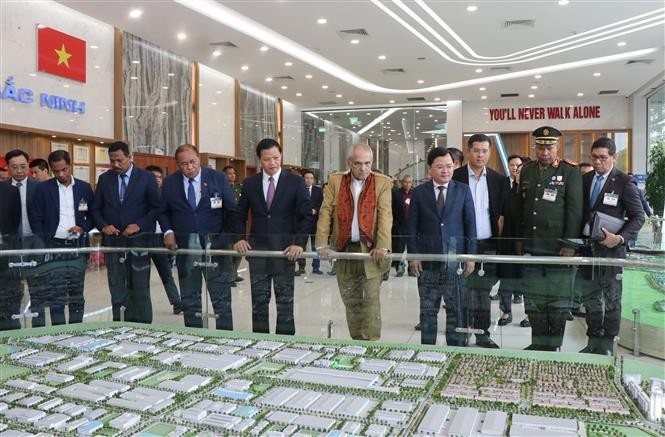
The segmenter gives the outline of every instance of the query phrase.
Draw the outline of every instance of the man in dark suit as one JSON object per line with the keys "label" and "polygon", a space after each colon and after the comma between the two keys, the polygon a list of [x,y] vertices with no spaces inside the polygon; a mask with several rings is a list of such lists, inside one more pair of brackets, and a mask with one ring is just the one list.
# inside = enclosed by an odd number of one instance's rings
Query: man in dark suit
{"label": "man in dark suit", "polygon": [[[252,320],[253,332],[269,333],[269,305],[271,297],[271,285],[274,286],[277,311],[276,334],[292,335],[295,333],[294,310],[294,263],[302,254],[306,243],[312,217],[307,191],[302,177],[281,169],[282,149],[278,142],[267,137],[259,142],[256,149],[262,171],[248,178],[244,182],[234,226],[239,239],[234,246],[239,253],[244,254],[253,249],[275,251],[283,251],[287,258],[249,258],[252,304]],[[247,218],[250,210],[252,224],[248,239],[245,240]]]}
{"label": "man in dark suit", "polygon": [[[87,233],[94,227],[88,206],[93,202],[94,194],[90,184],[72,176],[71,158],[67,151],[58,150],[49,154],[48,161],[55,178],[38,184],[30,208],[30,220],[31,226],[42,247],[55,248],[75,248],[88,246]],[[32,319],[32,327],[44,326],[45,322],[44,307],[49,306],[52,325],[66,324],[64,307],[68,304],[69,316],[69,323],[82,323],[84,311],[84,280],[87,263],[85,254],[56,253],[51,255],[43,277],[49,285],[49,291],[39,295],[31,296],[31,310],[39,314]]]}
{"label": "man in dark suit", "polygon": [[[18,244],[17,248],[28,249],[35,249],[38,244],[34,237],[34,233],[30,225],[29,218],[29,206],[31,205],[36,189],[40,182],[35,179],[29,177],[29,156],[26,152],[16,149],[6,153],[5,158],[9,172],[10,178],[6,183],[13,185],[19,190],[21,205],[21,218],[17,235],[18,239]],[[42,295],[47,292],[48,285],[47,280],[41,277],[33,268],[24,266],[15,268],[21,278],[26,280],[31,301],[33,295],[38,296]],[[14,260],[23,265],[31,262],[35,262],[39,265],[43,264],[44,256],[21,256]],[[21,287],[19,301],[20,302],[23,292]]]}
{"label": "man in dark suit", "polygon": [[[155,229],[155,223],[160,204],[160,192],[153,174],[134,166],[127,142],[118,141],[109,145],[108,153],[112,169],[102,174],[99,178],[93,203],[91,209],[95,226],[103,233],[103,245],[114,247],[139,247],[143,248],[151,246],[152,234]],[[130,250],[124,253],[106,253],[106,260],[109,288],[111,295],[114,322],[121,320],[121,307],[126,307],[124,321],[144,323],[152,323],[152,308],[149,285],[150,281],[150,257],[148,252]]]}
{"label": "man in dark suit", "polygon": [[[392,213],[393,217],[392,234],[392,244],[393,254],[397,255],[401,255],[404,251],[406,247],[407,223],[408,215],[410,205],[413,183],[413,178],[409,175],[404,175],[401,180],[401,187],[392,192]],[[399,277],[403,276],[405,269],[404,265],[401,260],[393,260],[392,265],[396,270],[396,276]]]}
{"label": "man in dark suit", "polygon": [[[12,315],[19,314],[22,294],[22,285],[18,274],[8,267],[11,258],[5,257],[0,257],[0,330],[20,329],[20,323],[18,319],[13,319]],[[10,184],[6,183],[0,183],[0,203],[3,211],[0,215],[0,250],[17,249],[17,235],[21,218],[21,202],[19,190]]]}
{"label": "man in dark suit", "polygon": [[[175,159],[180,170],[166,178],[162,194],[162,206],[159,216],[159,221],[164,234],[164,245],[170,249],[182,248],[197,249],[224,249],[231,241],[229,234],[224,232],[230,228],[225,219],[235,213],[236,204],[234,196],[224,174],[209,168],[201,168],[198,150],[194,145],[185,144],[176,148]],[[184,316],[185,326],[202,327],[204,315],[202,311],[201,297],[202,277],[205,277],[208,290],[216,318],[216,329],[233,330],[231,299],[231,282],[234,278],[229,270],[230,262],[229,257],[215,256],[210,260],[215,267],[206,267],[201,265],[206,258],[200,255],[177,255],[176,259]]]}
{"label": "man in dark suit", "polygon": [[[310,201],[311,213],[310,227],[308,231],[310,238],[312,250],[315,250],[315,245],[316,229],[320,210],[323,200],[323,192],[321,187],[314,185],[315,179],[314,171],[307,170],[302,174]],[[322,275],[320,268],[320,260],[318,257],[312,259],[312,274]],[[294,275],[299,276],[305,274],[306,259],[302,258],[298,258],[298,264],[299,268]]]}
{"label": "man in dark suit", "polygon": [[[407,229],[407,249],[410,254],[476,254],[476,226],[473,199],[468,185],[452,181],[454,160],[446,148],[436,147],[429,152],[427,161],[431,180],[415,188],[411,197]],[[467,340],[465,334],[456,332],[456,328],[466,327],[464,300],[462,294],[462,277],[457,275],[457,262],[437,262],[412,260],[409,264],[410,269],[418,278],[418,287],[420,299],[421,344],[435,344],[437,333],[437,315],[443,298],[446,304],[446,341],[448,346],[466,346]],[[467,276],[474,271],[475,262],[465,262],[463,275]]]}
{"label": "man in dark suit", "polygon": [[[478,253],[494,255],[497,249],[496,240],[500,235],[499,222],[505,194],[510,190],[509,179],[499,174],[487,166],[491,151],[491,142],[488,136],[481,134],[474,134],[467,141],[468,163],[456,170],[453,175],[453,180],[469,186],[473,199],[475,212]],[[474,329],[483,331],[483,334],[476,334],[476,344],[481,347],[492,348],[499,348],[490,337],[489,330],[491,323],[491,312],[490,291],[492,287],[498,280],[496,264],[486,263],[484,267],[484,275],[480,276],[477,272],[469,276],[466,285],[469,291],[469,322]]]}
{"label": "man in dark suit", "polygon": [[[644,222],[644,211],[641,204],[638,189],[632,178],[616,168],[616,144],[609,138],[601,137],[592,144],[590,157],[594,170],[582,176],[584,209],[583,214],[583,235],[590,238],[595,214],[600,212],[622,220],[627,219],[619,231],[615,234],[603,229],[604,236],[603,240],[591,239],[584,255],[605,258],[625,258],[627,242],[636,237]],[[611,266],[583,266],[582,297],[586,310],[588,345],[580,352],[612,355],[614,338],[619,333],[621,314],[622,280],[623,268]]]}

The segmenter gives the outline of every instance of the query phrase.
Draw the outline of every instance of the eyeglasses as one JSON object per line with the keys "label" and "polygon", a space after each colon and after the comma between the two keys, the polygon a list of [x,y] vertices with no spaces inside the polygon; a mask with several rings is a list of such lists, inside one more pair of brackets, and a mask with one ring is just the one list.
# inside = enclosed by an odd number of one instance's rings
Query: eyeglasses
{"label": "eyeglasses", "polygon": [[610,159],[610,156],[601,156],[593,154],[591,154],[590,157],[591,160],[594,161],[598,160],[602,162],[604,162]]}

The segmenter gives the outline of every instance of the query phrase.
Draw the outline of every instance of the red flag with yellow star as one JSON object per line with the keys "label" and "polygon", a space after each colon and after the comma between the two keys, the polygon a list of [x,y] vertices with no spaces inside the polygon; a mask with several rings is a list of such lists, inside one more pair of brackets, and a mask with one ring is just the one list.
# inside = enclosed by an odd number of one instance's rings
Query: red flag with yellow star
{"label": "red flag with yellow star", "polygon": [[38,70],[77,81],[86,83],[86,41],[72,36],[48,27],[38,27]]}

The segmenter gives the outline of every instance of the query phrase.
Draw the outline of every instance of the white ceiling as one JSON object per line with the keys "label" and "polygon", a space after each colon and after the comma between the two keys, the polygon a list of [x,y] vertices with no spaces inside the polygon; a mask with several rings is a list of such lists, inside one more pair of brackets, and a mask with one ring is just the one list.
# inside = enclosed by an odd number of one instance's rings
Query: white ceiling
{"label": "white ceiling", "polygon": [[[453,100],[499,100],[502,93],[519,93],[519,100],[533,94],[538,99],[592,97],[604,90],[618,90],[619,95],[629,95],[664,72],[665,18],[662,1],[571,1],[563,7],[556,0],[526,1],[427,1],[423,8],[418,1],[385,1],[351,0],[268,1],[264,0],[206,1],[187,0],[189,7],[170,1],[99,1],[65,0],[60,3],[139,36],[187,58],[200,62],[236,78],[242,82],[305,108],[338,107],[376,105],[405,104],[408,97],[424,97],[426,102]],[[338,30],[365,29],[369,35],[352,44],[338,35]],[[220,6],[233,11],[222,11],[218,21],[191,10],[194,4],[210,10]],[[534,20],[533,27],[505,30],[502,24],[508,20]],[[646,49],[656,49],[648,54],[628,56],[609,63],[597,58],[624,54]],[[232,41],[238,48],[222,48],[221,56],[213,56],[214,42]],[[596,59],[596,65],[565,69],[560,65]],[[431,42],[429,46],[397,21],[403,20]],[[234,11],[246,22],[233,22],[233,28],[219,22],[230,21]],[[381,69],[403,68],[405,73],[385,76]],[[291,76],[294,80],[265,82],[266,77]],[[144,12],[139,19],[129,18],[129,11],[139,8]],[[557,66],[561,71],[545,72],[536,80],[535,72]],[[417,14],[421,21],[409,16],[400,4]],[[285,54],[288,44],[301,51]],[[457,42],[445,29],[445,25],[460,38]],[[652,61],[647,64],[626,62],[639,59]],[[252,27],[269,29],[260,36]],[[467,12],[468,5],[477,5],[477,12]],[[490,70],[492,66],[509,67],[511,70]],[[500,76],[508,73],[519,76],[502,80]],[[188,36],[180,41],[176,36],[181,31]],[[507,62],[491,59],[480,57],[503,57]],[[258,50],[264,44],[271,48],[265,52]],[[319,18],[326,18],[327,24],[317,24]],[[427,6],[436,16],[427,15]],[[430,86],[441,90],[427,91]],[[555,49],[561,43],[572,43]],[[451,43],[448,48],[441,38]]]}

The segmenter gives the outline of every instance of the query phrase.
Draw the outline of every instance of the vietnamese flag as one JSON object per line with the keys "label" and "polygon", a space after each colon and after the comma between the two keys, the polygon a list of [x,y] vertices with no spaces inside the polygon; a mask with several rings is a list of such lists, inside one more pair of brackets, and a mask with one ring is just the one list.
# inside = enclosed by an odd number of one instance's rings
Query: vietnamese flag
{"label": "vietnamese flag", "polygon": [[48,27],[38,27],[38,70],[66,78],[85,83],[86,81],[86,41],[80,39]]}

